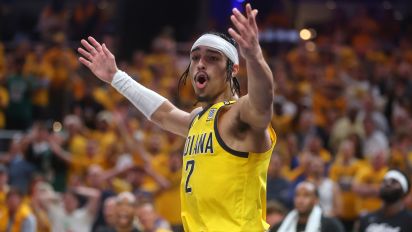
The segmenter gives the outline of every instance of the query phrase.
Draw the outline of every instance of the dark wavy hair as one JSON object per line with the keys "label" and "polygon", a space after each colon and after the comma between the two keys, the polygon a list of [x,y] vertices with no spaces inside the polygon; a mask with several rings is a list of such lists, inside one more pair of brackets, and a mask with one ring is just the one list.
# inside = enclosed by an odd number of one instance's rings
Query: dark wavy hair
{"label": "dark wavy hair", "polygon": [[[232,71],[234,63],[229,59],[227,59],[226,70],[226,81],[228,81],[233,95],[238,94],[236,95],[240,96],[240,85],[236,77],[232,75]],[[187,78],[189,74],[190,64],[190,62],[188,66],[186,69],[179,78],[178,89],[179,97],[180,95],[180,91],[181,89],[186,83]],[[237,48],[237,42],[232,38],[223,33],[215,32],[209,32],[204,34],[211,34],[216,35],[224,39],[230,43]]]}

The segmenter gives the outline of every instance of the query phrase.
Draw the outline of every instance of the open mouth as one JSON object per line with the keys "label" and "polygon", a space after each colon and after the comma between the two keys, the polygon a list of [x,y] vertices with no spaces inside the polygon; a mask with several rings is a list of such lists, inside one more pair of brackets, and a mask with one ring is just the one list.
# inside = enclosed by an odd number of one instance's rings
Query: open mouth
{"label": "open mouth", "polygon": [[206,87],[206,84],[208,80],[208,77],[206,73],[201,72],[199,73],[195,76],[195,80],[196,86],[197,88],[202,89]]}

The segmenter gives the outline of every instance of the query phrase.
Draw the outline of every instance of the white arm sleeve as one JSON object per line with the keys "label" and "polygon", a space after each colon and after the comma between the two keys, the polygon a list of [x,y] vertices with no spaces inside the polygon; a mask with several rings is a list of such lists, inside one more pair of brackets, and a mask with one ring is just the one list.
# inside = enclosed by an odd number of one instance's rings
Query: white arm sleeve
{"label": "white arm sleeve", "polygon": [[150,120],[151,116],[160,106],[163,102],[167,100],[167,99],[155,92],[143,86],[134,80],[126,73],[120,70],[118,70],[114,76],[111,85],[119,92],[124,96],[140,111],[146,116],[146,118]]}

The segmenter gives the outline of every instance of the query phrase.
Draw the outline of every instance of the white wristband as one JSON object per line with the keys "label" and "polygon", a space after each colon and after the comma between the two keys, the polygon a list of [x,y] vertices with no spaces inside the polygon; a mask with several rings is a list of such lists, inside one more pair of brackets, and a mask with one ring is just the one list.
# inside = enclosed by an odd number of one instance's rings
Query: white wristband
{"label": "white wristband", "polygon": [[118,70],[114,76],[111,85],[119,92],[124,96],[140,111],[146,116],[146,118],[150,119],[152,114],[158,109],[163,102],[167,100],[167,99],[155,92],[145,87],[134,80],[126,73],[120,70]]}

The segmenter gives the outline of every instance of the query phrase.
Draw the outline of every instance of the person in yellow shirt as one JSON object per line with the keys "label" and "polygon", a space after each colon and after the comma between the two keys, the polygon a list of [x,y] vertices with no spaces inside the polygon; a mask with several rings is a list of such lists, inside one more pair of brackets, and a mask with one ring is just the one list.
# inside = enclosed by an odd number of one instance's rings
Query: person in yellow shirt
{"label": "person in yellow shirt", "polygon": [[9,103],[9,93],[7,89],[1,85],[0,86],[0,128],[5,128],[6,126],[6,116],[5,111]]}
{"label": "person in yellow shirt", "polygon": [[[259,43],[256,19],[257,10],[246,4],[246,16],[234,8],[231,19],[235,27],[228,30],[233,39],[218,33],[207,33],[199,37],[193,45],[190,52],[190,64],[181,77],[180,85],[184,84],[187,78],[192,84],[198,102],[201,106],[189,113],[178,108],[162,96],[136,82],[127,74],[117,68],[114,55],[108,50],[105,44],[101,44],[92,37],[81,41],[82,47],[77,50],[81,53],[80,62],[90,69],[100,79],[110,84],[126,97],[151,121],[168,131],[186,138],[186,143],[183,153],[182,180],[180,188],[183,226],[186,231],[266,231],[269,227],[266,221],[266,193],[267,171],[270,159],[276,140],[276,135],[270,124],[273,113],[274,92],[273,75],[264,57]],[[245,60],[248,77],[248,93],[240,97],[239,84],[235,77],[239,69],[239,57],[236,45],[238,42],[240,53]]]}
{"label": "person in yellow shirt", "polygon": [[34,216],[35,216],[37,224],[37,231],[46,232],[51,232],[51,224],[46,210],[42,204],[40,199],[43,194],[47,194],[48,191],[51,191],[52,187],[51,185],[47,183],[40,180],[41,181],[35,181],[33,185],[31,193],[30,193],[28,201],[31,208]]}
{"label": "person in yellow shirt", "polygon": [[340,144],[338,152],[335,160],[332,164],[329,171],[329,177],[339,185],[341,190],[340,194],[341,204],[341,210],[339,215],[337,215],[345,227],[346,231],[352,231],[353,225],[358,216],[355,205],[356,195],[352,189],[352,184],[357,173],[363,168],[365,168],[366,163],[359,160],[355,157],[355,150],[354,143],[350,139],[346,139]]}
{"label": "person in yellow shirt", "polygon": [[38,44],[34,46],[34,51],[27,54],[23,68],[23,75],[27,77],[33,77],[33,90],[31,95],[31,99],[33,104],[33,115],[34,119],[45,120],[50,117],[50,106],[49,108],[50,97],[49,92],[50,82],[53,72],[51,65],[42,58],[44,58],[45,48],[44,44]]}
{"label": "person in yellow shirt", "polygon": [[346,100],[343,95],[344,86],[339,81],[335,80],[322,80],[321,85],[317,86],[314,90],[313,103],[313,110],[315,115],[315,121],[316,125],[323,129],[330,128],[333,124],[336,119],[343,115],[346,111]]}
{"label": "person in yellow shirt", "polygon": [[160,175],[166,180],[166,184],[158,183],[159,186],[158,191],[155,192],[154,197],[154,206],[159,215],[165,219],[171,224],[172,228],[179,229],[179,231],[183,231],[182,224],[180,213],[181,210],[180,205],[180,184],[182,169],[182,161],[180,152],[176,151],[172,151],[170,155],[165,155],[163,158],[159,156],[155,157],[152,162],[154,171]]}
{"label": "person in yellow shirt", "polygon": [[331,161],[332,157],[330,153],[324,146],[322,140],[319,135],[314,134],[307,137],[305,143],[305,148],[303,149],[306,149],[313,155],[322,159],[322,160],[325,164],[329,164]]}
{"label": "person in yellow shirt", "polygon": [[391,147],[391,153],[389,161],[389,166],[392,168],[398,169],[403,171],[407,173],[411,173],[412,169],[412,133],[409,131],[399,131],[395,136],[393,143]]}
{"label": "person in yellow shirt", "polygon": [[0,164],[0,214],[6,210],[6,196],[9,190],[8,181],[8,169],[2,164]]}
{"label": "person in yellow shirt", "polygon": [[77,156],[69,152],[64,150],[59,144],[52,140],[50,140],[50,144],[53,152],[57,157],[66,162],[69,166],[69,181],[74,178],[82,178],[86,175],[88,167],[94,164],[101,166],[104,162],[104,156],[98,155],[97,150],[97,142],[92,140],[87,140],[87,150],[85,155],[81,156]]}
{"label": "person in yellow shirt", "polygon": [[19,231],[30,232],[36,232],[36,219],[32,212],[32,211],[29,205],[23,201],[24,196],[19,190],[15,188],[11,188],[8,192],[6,198],[6,204],[7,210],[3,212],[0,216],[0,231],[21,232]]}
{"label": "person in yellow shirt", "polygon": [[357,211],[360,216],[378,209],[381,207],[382,202],[379,196],[379,191],[380,185],[388,169],[387,163],[388,159],[388,154],[386,150],[376,150],[373,154],[372,152],[371,164],[367,165],[360,169],[355,177],[352,188],[355,194],[357,195],[355,203]]}

